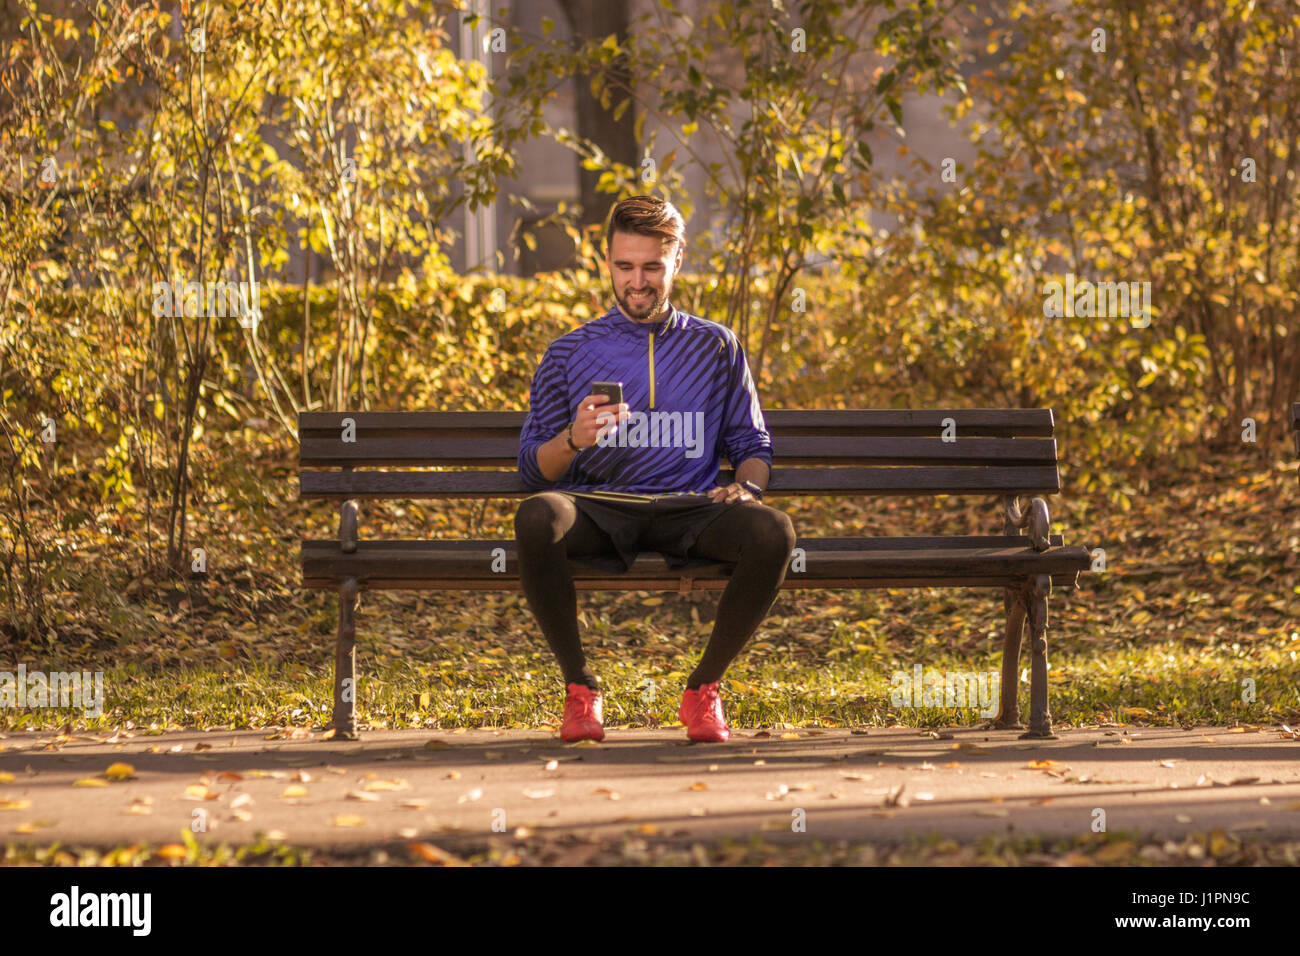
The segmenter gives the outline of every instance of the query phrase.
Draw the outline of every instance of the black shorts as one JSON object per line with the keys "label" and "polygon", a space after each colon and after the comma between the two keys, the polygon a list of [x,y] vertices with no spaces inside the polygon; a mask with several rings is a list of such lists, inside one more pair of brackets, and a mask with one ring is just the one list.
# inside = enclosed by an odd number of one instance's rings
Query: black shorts
{"label": "black shorts", "polygon": [[556,493],[569,497],[578,511],[592,520],[613,541],[613,551],[608,555],[573,556],[573,560],[615,573],[624,573],[630,569],[639,551],[661,552],[669,568],[675,570],[698,567],[714,563],[714,559],[688,557],[687,552],[705,528],[729,509],[727,503],[714,503],[706,493],[643,495],[603,492],[581,492],[561,491]]}

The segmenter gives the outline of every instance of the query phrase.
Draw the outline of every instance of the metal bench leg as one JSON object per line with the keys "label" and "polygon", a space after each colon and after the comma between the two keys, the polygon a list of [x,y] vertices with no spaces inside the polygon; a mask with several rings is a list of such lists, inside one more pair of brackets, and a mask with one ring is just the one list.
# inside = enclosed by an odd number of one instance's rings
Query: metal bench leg
{"label": "metal bench leg", "polygon": [[1020,721],[1018,698],[1019,662],[1027,610],[1027,594],[1024,586],[1008,586],[1004,590],[1005,627],[1001,675],[1000,710],[989,726],[994,729],[1025,729]]}
{"label": "metal bench leg", "polygon": [[348,577],[342,581],[339,590],[339,622],[336,643],[334,695],[334,714],[332,724],[335,739],[357,740],[355,710],[357,690],[355,676],[355,614],[359,589],[356,578]]}
{"label": "metal bench leg", "polygon": [[1048,701],[1047,652],[1048,598],[1051,592],[1051,577],[1047,573],[1034,576],[1028,595],[1028,615],[1031,645],[1031,703],[1030,728],[1020,739],[1058,739],[1052,732]]}

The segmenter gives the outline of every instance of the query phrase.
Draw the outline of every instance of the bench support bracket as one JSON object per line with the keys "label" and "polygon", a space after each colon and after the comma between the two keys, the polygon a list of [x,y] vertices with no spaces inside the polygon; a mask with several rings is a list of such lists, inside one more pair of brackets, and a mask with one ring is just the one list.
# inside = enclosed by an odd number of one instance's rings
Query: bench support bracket
{"label": "bench support bracket", "polygon": [[1022,512],[1017,496],[1007,495],[1003,499],[1005,513],[1004,534],[1011,535],[1020,530],[1027,530],[1035,551],[1047,551],[1050,545],[1050,518],[1046,500],[1040,497],[1035,497],[1030,500],[1028,508]]}

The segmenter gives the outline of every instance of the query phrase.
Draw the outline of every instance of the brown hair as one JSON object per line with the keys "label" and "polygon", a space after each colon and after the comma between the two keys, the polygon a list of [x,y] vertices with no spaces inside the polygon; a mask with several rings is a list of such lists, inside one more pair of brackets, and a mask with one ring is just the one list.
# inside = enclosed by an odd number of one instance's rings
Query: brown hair
{"label": "brown hair", "polygon": [[684,247],[685,241],[685,222],[673,203],[651,196],[633,196],[621,200],[613,207],[607,227],[605,247],[607,256],[611,247],[612,237],[615,231],[658,237],[664,242],[675,242]]}

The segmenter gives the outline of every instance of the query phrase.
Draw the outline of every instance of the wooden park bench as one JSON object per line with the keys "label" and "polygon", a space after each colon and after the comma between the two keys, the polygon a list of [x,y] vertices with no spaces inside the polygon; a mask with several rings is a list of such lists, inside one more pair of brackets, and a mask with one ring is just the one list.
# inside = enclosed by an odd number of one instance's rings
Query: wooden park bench
{"label": "wooden park bench", "polygon": [[[1048,495],[1060,491],[1052,409],[852,410],[770,410],[764,413],[775,455],[767,496],[997,495],[1005,510],[1001,535],[798,538],[783,588],[1001,587],[1006,618],[1001,677],[1001,708],[991,727],[1019,729],[1018,672],[1022,634],[1028,621],[1031,651],[1030,725],[1025,737],[1052,737],[1047,688],[1048,598],[1053,585],[1077,586],[1077,573],[1091,568],[1088,550],[1050,534],[1048,507],[1043,497],[1033,497],[1023,509],[1020,497]],[[333,728],[335,737],[356,738],[355,614],[358,592],[377,589],[520,590],[513,535],[509,540],[362,540],[358,532],[360,499],[523,498],[531,495],[517,471],[518,438],[526,415],[522,412],[309,412],[300,414],[300,498],[339,501],[339,538],[302,541],[303,587],[338,590],[340,602],[336,649]],[[572,563],[577,590],[717,590],[726,586],[733,564],[713,561],[674,571],[657,552],[643,552],[624,575]],[[719,484],[732,481],[732,464],[724,459]]]}

